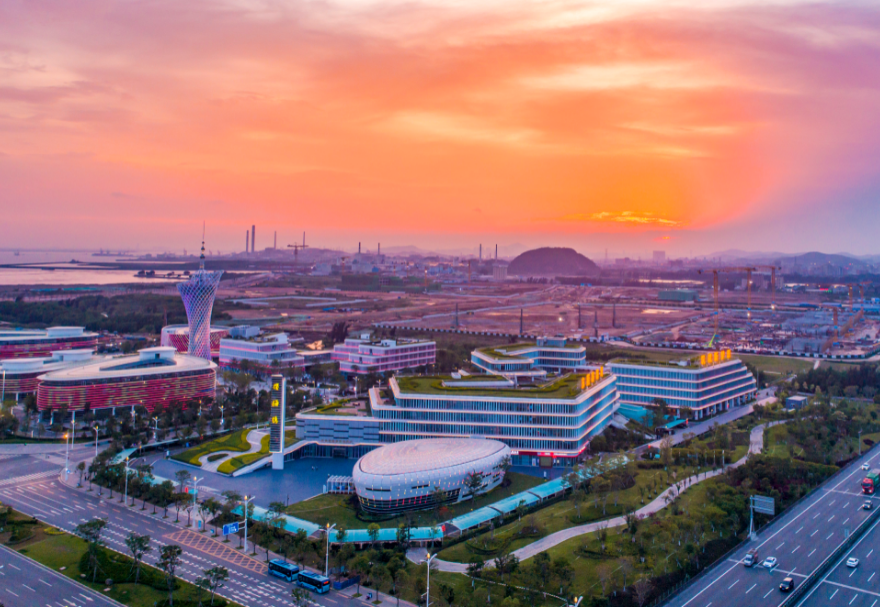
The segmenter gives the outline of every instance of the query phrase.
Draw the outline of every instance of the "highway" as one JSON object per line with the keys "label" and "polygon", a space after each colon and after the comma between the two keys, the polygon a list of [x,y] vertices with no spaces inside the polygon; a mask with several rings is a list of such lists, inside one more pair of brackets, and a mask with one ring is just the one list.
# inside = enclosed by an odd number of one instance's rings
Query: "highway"
{"label": "highway", "polygon": [[86,605],[93,607],[120,607],[121,604],[77,583],[61,574],[41,565],[0,544],[0,603],[6,607],[82,607]]}
{"label": "highway", "polygon": [[[293,605],[290,596],[292,585],[267,575],[264,552],[260,550],[261,559],[252,558],[237,550],[235,541],[225,544],[179,525],[173,524],[174,514],[166,521],[161,518],[161,508],[154,517],[151,508],[141,512],[140,505],[126,508],[119,502],[117,492],[111,502],[105,489],[103,499],[97,495],[97,488],[91,493],[65,485],[58,479],[64,463],[63,446],[60,453],[16,454],[3,450],[0,454],[0,501],[52,525],[72,533],[77,525],[97,517],[108,520],[103,539],[108,547],[124,554],[129,554],[123,542],[130,531],[151,536],[153,549],[146,561],[152,564],[157,560],[159,547],[173,542],[184,548],[179,577],[191,582],[202,575],[203,570],[219,564],[230,571],[230,579],[218,594],[246,606],[289,607]],[[328,595],[312,595],[312,604],[333,607],[360,602],[338,593],[332,592]],[[40,583],[36,574],[21,577],[21,581],[30,586]],[[15,605],[8,596],[0,595],[0,603],[6,602],[8,607]],[[21,604],[29,607],[43,604],[32,600]],[[102,607],[99,603],[87,602],[92,607]],[[51,601],[44,604],[55,607]],[[83,586],[76,586],[84,593]],[[0,583],[4,585],[8,575]]]}
{"label": "highway", "polygon": [[[880,448],[874,448],[851,464],[761,531],[756,541],[747,542],[723,561],[715,564],[685,590],[668,601],[666,605],[677,607],[728,607],[755,606],[778,607],[787,596],[777,588],[784,577],[791,576],[798,585],[841,545],[854,528],[870,514],[862,507],[867,498],[861,491],[860,482],[864,475],[861,464],[868,462],[872,468],[880,466]],[[873,542],[864,538],[853,550],[863,550],[866,560],[850,579],[849,572],[837,567],[809,600],[810,605],[847,605],[858,587],[852,590],[834,584],[847,585],[845,580],[869,582],[869,562],[878,562],[876,553],[868,554]],[[749,550],[757,546],[761,559],[772,556],[778,558],[778,566],[771,570],[758,566],[747,568],[741,562]],[[874,575],[871,581],[875,599],[880,598],[880,576]],[[843,603],[839,592],[832,604],[826,598],[836,589],[850,593]],[[852,605],[872,606],[873,600],[866,602],[853,601]],[[880,507],[880,499],[873,497],[874,507]],[[865,538],[878,532],[874,528]]]}

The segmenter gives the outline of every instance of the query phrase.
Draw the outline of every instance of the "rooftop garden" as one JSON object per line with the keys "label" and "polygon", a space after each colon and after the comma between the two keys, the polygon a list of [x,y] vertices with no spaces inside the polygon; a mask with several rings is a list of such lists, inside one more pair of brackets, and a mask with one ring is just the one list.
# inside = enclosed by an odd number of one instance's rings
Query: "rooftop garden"
{"label": "rooftop garden", "polygon": [[410,376],[395,378],[401,393],[412,394],[479,396],[558,399],[572,398],[581,393],[580,385],[584,374],[570,374],[541,385],[515,388],[492,388],[444,386],[443,381],[454,381],[450,376]]}

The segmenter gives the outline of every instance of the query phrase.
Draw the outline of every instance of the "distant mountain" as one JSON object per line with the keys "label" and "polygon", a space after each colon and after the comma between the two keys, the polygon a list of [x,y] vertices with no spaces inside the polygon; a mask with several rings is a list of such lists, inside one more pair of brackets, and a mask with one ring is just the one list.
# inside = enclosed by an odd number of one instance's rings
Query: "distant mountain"
{"label": "distant mountain", "polygon": [[819,252],[809,252],[803,254],[783,257],[787,262],[801,264],[827,264],[843,266],[865,266],[866,262],[855,257],[838,254],[827,254]]}
{"label": "distant mountain", "polygon": [[791,255],[779,252],[759,252],[747,251],[736,249],[729,249],[727,250],[714,253],[704,256],[708,258],[735,259],[775,259],[792,256]]}
{"label": "distant mountain", "polygon": [[594,275],[599,273],[599,268],[594,262],[571,248],[557,248],[545,247],[524,252],[515,258],[508,266],[508,274],[520,276],[569,276]]}

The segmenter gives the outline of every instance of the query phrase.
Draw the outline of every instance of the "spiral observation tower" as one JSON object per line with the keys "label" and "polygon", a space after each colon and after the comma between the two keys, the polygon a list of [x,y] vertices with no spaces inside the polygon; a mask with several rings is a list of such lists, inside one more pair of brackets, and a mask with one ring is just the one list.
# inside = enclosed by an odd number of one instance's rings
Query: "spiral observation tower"
{"label": "spiral observation tower", "polygon": [[204,269],[205,249],[203,239],[201,250],[199,270],[192,275],[190,279],[177,285],[183,301],[188,320],[189,332],[188,354],[211,361],[211,332],[210,323],[213,305],[223,270],[209,272]]}

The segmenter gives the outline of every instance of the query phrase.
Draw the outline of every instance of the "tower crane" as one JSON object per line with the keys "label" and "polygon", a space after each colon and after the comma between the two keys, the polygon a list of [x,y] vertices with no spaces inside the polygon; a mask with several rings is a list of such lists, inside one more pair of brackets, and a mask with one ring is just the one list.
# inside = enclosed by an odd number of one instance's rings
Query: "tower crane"
{"label": "tower crane", "polygon": [[288,248],[293,248],[294,250],[295,264],[299,263],[298,262],[298,254],[299,250],[303,250],[309,248],[305,241],[305,231],[303,234],[303,240],[302,244],[296,243],[291,245],[291,244],[287,245]]}
{"label": "tower crane", "polygon": [[781,267],[770,265],[758,265],[754,268],[759,269],[769,269],[771,272],[771,309],[775,311],[775,295],[776,275],[776,271],[781,269]]}
{"label": "tower crane", "polygon": [[[719,281],[718,277],[719,273],[724,273],[745,272],[747,275],[747,286],[748,294],[747,317],[751,321],[751,289],[752,281],[751,276],[753,271],[757,269],[756,267],[730,267],[726,268],[717,268],[706,270],[713,272],[714,319],[715,317],[714,327],[715,337],[718,333],[719,297]],[[701,274],[705,271],[701,269],[697,272]]]}

